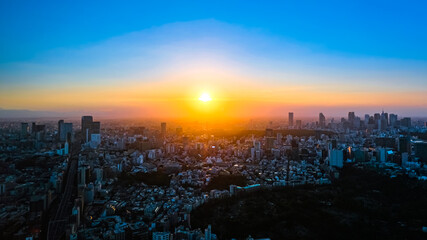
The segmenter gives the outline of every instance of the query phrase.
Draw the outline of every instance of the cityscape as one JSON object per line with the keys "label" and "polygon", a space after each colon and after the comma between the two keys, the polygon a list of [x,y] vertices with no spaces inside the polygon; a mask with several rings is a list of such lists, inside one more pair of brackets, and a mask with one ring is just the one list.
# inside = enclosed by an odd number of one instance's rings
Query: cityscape
{"label": "cityscape", "polygon": [[289,112],[287,117],[278,122],[251,121],[243,123],[240,131],[207,129],[199,130],[173,125],[167,122],[97,121],[91,116],[82,116],[80,121],[48,121],[28,122],[6,121],[1,123],[1,189],[2,201],[1,224],[3,237],[9,239],[23,237],[58,239],[66,235],[66,239],[217,239],[220,234],[210,225],[194,228],[192,213],[204,203],[262,189],[330,184],[338,178],[343,167],[350,166],[362,169],[372,169],[390,178],[407,177],[421,181],[427,181],[427,169],[424,163],[427,159],[427,122],[385,113],[365,114],[362,119],[353,112],[348,112],[348,117],[338,120],[326,118],[321,112],[317,121],[301,121],[294,112]]}
{"label": "cityscape", "polygon": [[58,2],[46,1],[22,3],[5,1],[0,4],[0,83],[0,239],[27,240],[203,240],[366,239],[427,239],[427,40],[425,3],[419,2],[401,4],[385,2],[311,3],[270,2],[265,4],[241,1],[152,3],[144,1],[114,2]]}

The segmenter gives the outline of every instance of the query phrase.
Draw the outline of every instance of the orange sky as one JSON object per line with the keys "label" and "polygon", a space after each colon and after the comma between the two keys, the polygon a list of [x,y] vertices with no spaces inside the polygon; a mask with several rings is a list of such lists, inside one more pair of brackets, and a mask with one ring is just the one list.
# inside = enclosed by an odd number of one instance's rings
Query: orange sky
{"label": "orange sky", "polygon": [[[427,115],[427,86],[425,61],[399,60],[343,55],[313,51],[310,47],[295,44],[274,36],[215,21],[200,22],[176,23],[115,37],[92,45],[74,49],[57,49],[26,62],[20,62],[3,65],[0,74],[0,108],[63,112],[88,113],[114,117],[140,117],[205,118],[217,119],[255,117],[284,116],[290,110],[301,116],[316,116],[320,111],[330,116],[344,116],[349,111],[357,110],[360,114],[378,112],[382,110],[419,116]],[[213,100],[207,104],[197,100],[203,92],[209,93]]]}

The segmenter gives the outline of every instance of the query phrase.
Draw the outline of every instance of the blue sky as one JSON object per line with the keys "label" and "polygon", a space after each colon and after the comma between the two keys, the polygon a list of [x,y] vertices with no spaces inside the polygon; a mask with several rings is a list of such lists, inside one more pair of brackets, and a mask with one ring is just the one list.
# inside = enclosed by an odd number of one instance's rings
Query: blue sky
{"label": "blue sky", "polygon": [[[59,106],[52,106],[41,100],[37,109],[26,98],[12,95],[15,91],[36,99],[47,91],[74,91],[73,85],[96,87],[107,86],[114,87],[122,83],[131,84],[161,81],[171,76],[181,75],[191,79],[201,75],[188,70],[197,67],[203,69],[205,75],[224,70],[223,78],[246,78],[255,83],[268,85],[264,92],[271,93],[271,89],[281,85],[296,89],[302,87],[302,95],[315,90],[320,93],[347,92],[355,98],[366,96],[374,92],[396,97],[407,103],[394,109],[405,113],[404,108],[427,115],[424,95],[427,91],[427,13],[427,1],[300,1],[296,2],[256,1],[164,1],[153,3],[136,1],[0,1],[0,83],[3,87],[0,107],[17,109],[58,110]],[[83,107],[64,101],[71,112]],[[398,101],[392,100],[368,108],[390,106]],[[342,114],[332,110],[329,114]]]}
{"label": "blue sky", "polygon": [[267,34],[285,37],[291,41],[307,44],[315,48],[340,54],[349,54],[393,58],[416,59],[427,60],[427,15],[424,11],[427,7],[426,1],[293,1],[277,3],[279,1],[215,1],[215,5],[212,1],[159,1],[155,4],[144,1],[1,1],[0,9],[1,61],[6,62],[30,59],[47,50],[57,48],[82,46],[127,33],[173,22],[181,22],[205,19],[214,19],[238,25],[247,28],[259,29]]}

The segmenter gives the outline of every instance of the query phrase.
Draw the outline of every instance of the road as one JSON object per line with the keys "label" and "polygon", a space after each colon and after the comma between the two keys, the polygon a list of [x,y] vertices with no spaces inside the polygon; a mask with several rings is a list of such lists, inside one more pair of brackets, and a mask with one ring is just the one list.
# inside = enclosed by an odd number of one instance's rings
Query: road
{"label": "road", "polygon": [[68,223],[68,218],[71,213],[72,201],[71,197],[72,197],[75,178],[77,171],[77,166],[78,162],[75,157],[70,157],[71,160],[66,182],[66,186],[62,195],[61,200],[54,218],[50,220],[48,227],[48,231],[47,240],[57,240],[61,238],[65,233],[66,227]]}

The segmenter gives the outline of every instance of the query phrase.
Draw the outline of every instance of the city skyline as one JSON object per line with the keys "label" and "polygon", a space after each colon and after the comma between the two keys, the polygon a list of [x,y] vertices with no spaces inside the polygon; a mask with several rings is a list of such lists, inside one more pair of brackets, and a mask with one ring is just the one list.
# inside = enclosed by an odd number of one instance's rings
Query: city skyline
{"label": "city skyline", "polygon": [[417,1],[262,1],[102,1],[19,1],[0,1],[0,158],[0,239],[51,240],[201,240],[240,239],[250,240],[305,239],[427,239],[427,59],[427,2]]}
{"label": "city skyline", "polygon": [[[427,61],[426,34],[420,29],[427,18],[419,11],[421,3],[403,6],[392,4],[372,6],[367,3],[357,3],[318,5],[313,3],[308,5],[286,4],[259,7],[241,3],[227,5],[230,10],[240,8],[248,11],[234,15],[225,14],[216,7],[206,11],[206,5],[196,4],[163,20],[147,13],[162,7],[139,3],[129,6],[86,4],[88,11],[80,11],[81,19],[76,14],[76,6],[49,4],[17,6],[13,3],[3,3],[1,32],[9,38],[1,40],[1,48],[4,53],[0,59],[0,110],[26,110],[48,112],[57,112],[60,116],[78,116],[86,113],[115,118],[175,118],[196,119],[201,117],[226,119],[262,117],[286,117],[287,112],[292,111],[303,117],[314,117],[321,111],[327,116],[345,116],[349,110],[362,114],[379,112],[383,109],[404,116],[427,117]],[[125,10],[129,16],[117,19],[104,13],[110,9],[120,17]],[[209,93],[212,101],[205,103],[198,100],[203,93]],[[404,17],[396,24],[394,13],[401,8]],[[306,15],[291,14],[293,10],[306,11]],[[82,19],[91,19],[87,26],[82,27]],[[98,8],[104,10],[101,14],[90,11]],[[31,11],[35,7],[43,16]],[[344,9],[355,11],[343,15]],[[29,27],[29,19],[35,20]],[[279,14],[279,9],[288,14]]]}

